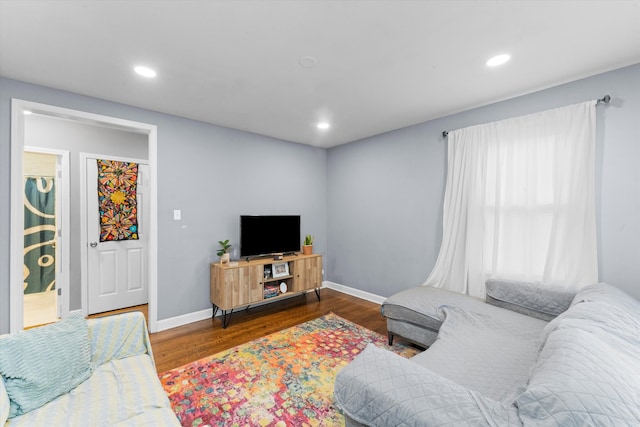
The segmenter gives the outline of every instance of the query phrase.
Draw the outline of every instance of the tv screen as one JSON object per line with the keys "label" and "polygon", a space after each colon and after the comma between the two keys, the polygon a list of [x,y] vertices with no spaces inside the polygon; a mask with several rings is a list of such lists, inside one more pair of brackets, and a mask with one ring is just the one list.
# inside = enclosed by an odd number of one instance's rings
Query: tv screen
{"label": "tv screen", "polygon": [[300,215],[256,216],[242,215],[240,218],[240,256],[245,257],[265,255],[276,253],[296,252],[300,251],[301,246],[300,233]]}

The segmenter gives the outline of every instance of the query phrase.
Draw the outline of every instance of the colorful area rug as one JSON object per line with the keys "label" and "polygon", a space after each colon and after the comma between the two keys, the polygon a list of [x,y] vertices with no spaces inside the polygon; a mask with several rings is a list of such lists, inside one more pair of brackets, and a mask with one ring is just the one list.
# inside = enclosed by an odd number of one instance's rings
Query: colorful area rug
{"label": "colorful area rug", "polygon": [[183,426],[344,426],[344,418],[334,406],[333,391],[335,376],[340,369],[345,366],[370,343],[407,357],[415,355],[419,350],[400,344],[388,347],[385,337],[331,313],[324,316],[186,365],[159,375],[175,412]]}

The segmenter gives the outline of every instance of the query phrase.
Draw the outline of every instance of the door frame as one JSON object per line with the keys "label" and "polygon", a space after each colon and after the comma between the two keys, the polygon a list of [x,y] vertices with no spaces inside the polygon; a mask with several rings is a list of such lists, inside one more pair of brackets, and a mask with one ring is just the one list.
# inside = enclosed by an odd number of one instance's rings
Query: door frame
{"label": "door frame", "polygon": [[43,147],[25,146],[23,152],[28,151],[28,152],[55,155],[58,159],[57,163],[60,167],[60,171],[56,170],[55,178],[56,186],[56,242],[57,240],[55,256],[56,272],[55,278],[56,282],[56,289],[62,289],[61,295],[56,295],[57,310],[60,318],[64,318],[69,314],[70,300],[69,282],[70,278],[70,218],[69,214],[70,210],[70,155],[69,151],[54,149]]}
{"label": "door frame", "polygon": [[[82,306],[82,314],[87,317],[89,306],[89,293],[88,276],[89,258],[88,245],[89,241],[88,230],[87,194],[88,190],[87,173],[87,159],[95,158],[98,159],[105,159],[128,162],[134,162],[147,165],[149,169],[150,176],[150,164],[149,160],[116,155],[79,152],[80,164],[80,204],[81,208],[80,221],[81,229],[80,233],[82,245],[81,248],[81,263],[82,267],[81,276]],[[150,283],[148,283],[147,290],[149,301],[150,303]],[[149,270],[151,270],[150,260],[148,260]],[[147,246],[150,246],[150,240],[147,240]],[[150,247],[146,247],[145,250],[149,251]],[[153,185],[149,179],[149,186]],[[144,225],[145,228],[151,228],[147,225]]]}
{"label": "door frame", "polygon": [[[147,135],[150,187],[149,256],[149,293],[148,316],[149,331],[153,332],[157,331],[157,281],[158,277],[157,270],[157,241],[157,126],[153,125],[60,107],[12,98],[11,103],[11,173],[10,186],[11,190],[10,201],[11,205],[10,224],[10,262],[9,266],[10,286],[10,299],[9,328],[12,333],[23,329],[23,277],[24,215],[22,183],[23,179],[23,154],[25,146],[25,110],[34,113],[98,126],[102,126],[140,134]],[[86,310],[83,294],[81,298],[82,309]]]}

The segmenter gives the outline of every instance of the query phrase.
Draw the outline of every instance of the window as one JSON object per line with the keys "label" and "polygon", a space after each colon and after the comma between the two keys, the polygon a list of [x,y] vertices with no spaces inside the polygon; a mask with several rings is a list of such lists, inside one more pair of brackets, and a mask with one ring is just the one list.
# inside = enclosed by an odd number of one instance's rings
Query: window
{"label": "window", "polygon": [[449,132],[447,185],[445,193],[443,241],[436,264],[425,285],[441,287],[484,298],[484,282],[493,277],[540,282],[544,284],[575,288],[597,281],[597,263],[594,194],[595,120],[595,100],[584,103]]}

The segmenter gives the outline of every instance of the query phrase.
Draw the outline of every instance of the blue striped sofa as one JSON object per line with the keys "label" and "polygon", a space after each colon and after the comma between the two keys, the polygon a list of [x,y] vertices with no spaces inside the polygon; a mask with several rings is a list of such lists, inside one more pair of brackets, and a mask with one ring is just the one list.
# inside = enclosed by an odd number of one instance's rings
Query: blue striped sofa
{"label": "blue striped sofa", "polygon": [[[2,350],[0,349],[0,413],[0,426],[104,426],[180,426],[157,375],[144,317],[139,311],[100,318],[78,321],[87,323],[89,345],[90,355],[85,356],[90,360],[86,379],[69,391],[52,399],[43,405],[12,416],[10,412],[12,397],[10,381],[16,381],[16,376],[2,372]],[[13,337],[14,344],[35,329],[0,337],[0,346],[5,346],[5,363],[7,359],[8,340],[4,341],[6,337]],[[14,351],[9,357],[14,359],[22,357],[23,350]],[[49,348],[49,343],[42,346]]]}

